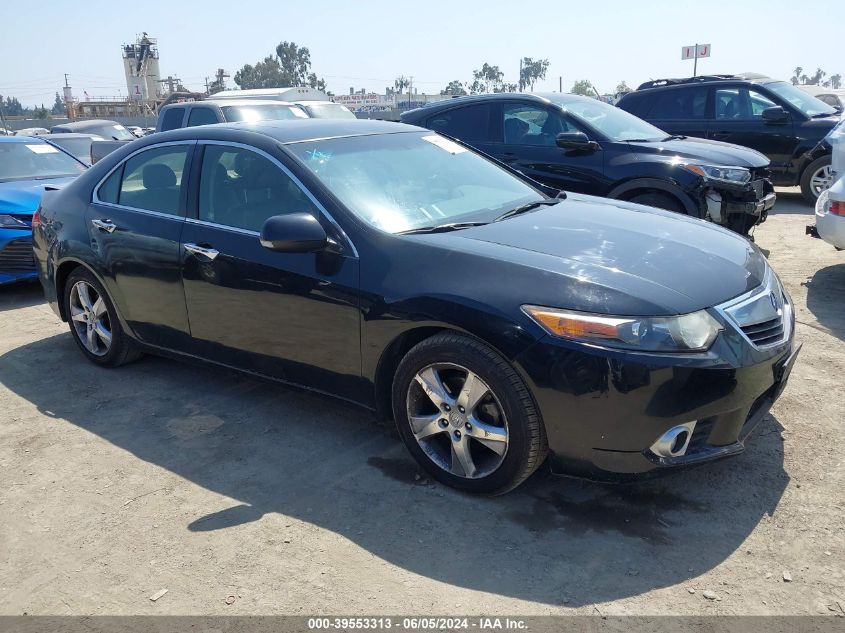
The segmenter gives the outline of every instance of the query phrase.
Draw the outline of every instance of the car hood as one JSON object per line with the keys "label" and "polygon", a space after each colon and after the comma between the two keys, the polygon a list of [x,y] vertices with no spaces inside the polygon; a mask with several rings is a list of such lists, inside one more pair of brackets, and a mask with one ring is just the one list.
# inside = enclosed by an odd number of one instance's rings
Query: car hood
{"label": "car hood", "polygon": [[38,207],[41,197],[45,191],[45,187],[60,188],[73,181],[75,177],[66,177],[41,180],[27,180],[4,182],[0,182],[0,214],[32,215]]}
{"label": "car hood", "polygon": [[[583,195],[568,194],[568,198],[560,203],[502,221],[449,233],[416,237],[434,238],[445,247],[515,264],[514,273],[507,286],[520,302],[567,308],[605,314],[638,315],[662,315],[686,313],[717,305],[759,286],[763,281],[767,265],[758,248],[744,238],[707,222],[640,205]],[[525,266],[536,270],[525,275]]]}
{"label": "car hood", "polygon": [[737,145],[706,139],[687,137],[688,138],[654,142],[629,142],[628,146],[636,146],[644,153],[651,153],[669,157],[681,157],[694,162],[726,166],[736,166],[750,168],[758,168],[767,167],[770,161],[766,156],[752,149]]}

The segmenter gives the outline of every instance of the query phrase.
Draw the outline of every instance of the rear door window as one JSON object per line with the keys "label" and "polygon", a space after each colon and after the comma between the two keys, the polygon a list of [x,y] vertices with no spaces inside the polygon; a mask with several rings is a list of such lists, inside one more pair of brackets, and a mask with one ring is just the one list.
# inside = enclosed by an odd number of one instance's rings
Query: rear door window
{"label": "rear door window", "polygon": [[653,96],[652,106],[648,114],[648,119],[671,120],[694,119],[701,119],[705,117],[708,90],[706,86],[667,90]]}
{"label": "rear door window", "polygon": [[118,204],[139,209],[174,215],[181,215],[180,206],[181,194],[186,162],[191,145],[182,144],[151,148],[128,159],[123,165],[123,173],[118,196]]}
{"label": "rear door window", "polygon": [[435,131],[469,142],[490,140],[491,135],[490,131],[491,109],[490,104],[475,104],[451,109],[434,115],[429,118],[426,127]]}

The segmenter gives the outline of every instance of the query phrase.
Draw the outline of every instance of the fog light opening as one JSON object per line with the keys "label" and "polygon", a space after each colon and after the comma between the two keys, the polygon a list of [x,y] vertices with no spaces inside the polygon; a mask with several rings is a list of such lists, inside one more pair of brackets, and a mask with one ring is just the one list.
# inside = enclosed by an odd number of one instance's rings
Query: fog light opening
{"label": "fog light opening", "polygon": [[684,455],[688,448],[696,422],[694,421],[673,427],[660,436],[656,442],[650,448],[651,452],[660,457],[669,458],[680,457]]}

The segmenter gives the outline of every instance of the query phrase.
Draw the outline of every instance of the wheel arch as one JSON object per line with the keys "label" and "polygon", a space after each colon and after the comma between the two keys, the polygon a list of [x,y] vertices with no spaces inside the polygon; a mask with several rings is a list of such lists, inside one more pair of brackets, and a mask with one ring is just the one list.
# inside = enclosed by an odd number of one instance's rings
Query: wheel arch
{"label": "wheel arch", "polygon": [[687,215],[694,217],[701,217],[701,208],[689,194],[673,182],[657,178],[636,178],[620,184],[613,188],[607,195],[608,197],[627,201],[636,196],[645,193],[660,193],[668,195],[676,199],[680,203]]}

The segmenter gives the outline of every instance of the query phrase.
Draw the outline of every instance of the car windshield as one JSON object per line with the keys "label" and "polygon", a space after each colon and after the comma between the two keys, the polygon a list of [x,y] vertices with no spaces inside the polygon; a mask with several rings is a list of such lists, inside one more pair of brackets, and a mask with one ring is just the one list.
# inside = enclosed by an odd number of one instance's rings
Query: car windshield
{"label": "car windshield", "polygon": [[84,171],[85,167],[67,154],[47,143],[37,141],[33,138],[32,142],[0,142],[0,182],[6,182],[20,180],[45,179],[74,176]]}
{"label": "car windshield", "polygon": [[654,126],[619,108],[597,100],[585,99],[562,103],[562,108],[577,119],[594,128],[615,142],[636,141],[657,141],[667,138],[667,133]]}
{"label": "car windshield", "polygon": [[63,138],[53,137],[49,139],[51,143],[59,146],[69,153],[86,163],[90,163],[91,159],[91,145],[93,140],[101,140],[103,139],[82,138],[84,137],[72,138]]}
{"label": "car windshield", "polygon": [[522,204],[543,200],[544,196],[526,183],[488,160],[452,141],[433,133],[395,133],[304,142],[286,145],[321,182],[355,214],[368,223],[384,231],[393,233],[466,221],[492,221],[503,212]]}
{"label": "car windshield", "polygon": [[765,87],[788,102],[809,117],[832,115],[836,113],[835,109],[827,104],[790,83],[782,81],[778,81],[765,84]]}
{"label": "car windshield", "polygon": [[308,104],[305,106],[312,118],[329,119],[345,119],[356,118],[354,114],[342,104],[332,103],[318,103],[314,104]]}
{"label": "car windshield", "polygon": [[130,131],[120,124],[105,124],[100,126],[92,127],[82,130],[76,130],[78,131],[103,137],[104,139],[121,141],[126,140],[133,140],[136,138]]}
{"label": "car windshield", "polygon": [[306,113],[300,107],[280,104],[267,104],[265,105],[256,105],[224,106],[221,108],[223,112],[225,120],[229,122],[253,122],[275,120],[286,120],[298,118],[308,118]]}

